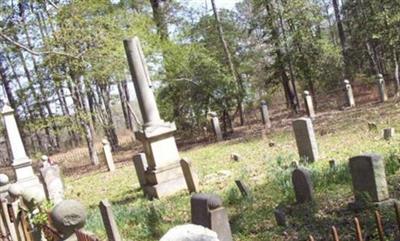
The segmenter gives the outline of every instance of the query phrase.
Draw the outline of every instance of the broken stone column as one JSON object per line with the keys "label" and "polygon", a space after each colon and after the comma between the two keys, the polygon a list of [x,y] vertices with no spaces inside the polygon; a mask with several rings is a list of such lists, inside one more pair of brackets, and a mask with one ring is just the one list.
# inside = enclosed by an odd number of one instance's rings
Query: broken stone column
{"label": "broken stone column", "polygon": [[228,217],[226,211],[222,205],[222,201],[217,195],[200,193],[198,194],[194,194],[191,198],[191,211],[192,223],[198,225],[208,228],[216,232],[219,240],[222,241],[233,241]]}
{"label": "broken stone column", "polygon": [[266,101],[262,100],[264,101],[261,101],[261,105],[260,106],[262,121],[264,125],[268,128],[271,128],[271,124],[268,108]]}
{"label": "broken stone column", "polygon": [[307,114],[310,117],[308,118],[314,119],[315,117],[315,112],[314,110],[312,97],[309,92],[310,91],[304,91],[303,97],[304,97],[305,106]]}
{"label": "broken stone column", "polygon": [[8,140],[12,153],[13,158],[12,162],[12,166],[14,170],[18,185],[19,184],[25,188],[35,188],[44,194],[44,190],[38,178],[34,173],[32,166],[32,161],[27,155],[19,131],[15,118],[14,114],[14,110],[8,105],[4,105],[2,109],[2,114],[7,134]]}
{"label": "broken stone column", "polygon": [[344,80],[344,89],[346,96],[346,106],[349,107],[355,107],[355,101],[354,99],[352,87],[349,81],[350,80],[346,80],[348,79]]}
{"label": "broken stone column", "polygon": [[380,98],[380,102],[384,102],[387,101],[388,97],[387,96],[385,85],[385,81],[382,74],[378,74],[378,86]]}
{"label": "broken stone column", "polygon": [[113,158],[110,144],[108,140],[106,139],[102,139],[103,149],[107,165],[109,171],[111,172],[115,171],[115,167]]}
{"label": "broken stone column", "polygon": [[349,159],[349,163],[350,171],[352,179],[353,189],[354,194],[356,203],[363,203],[366,201],[379,202],[384,201],[389,199],[389,195],[386,178],[385,170],[385,166],[383,158],[377,154],[365,154],[356,156]]}
{"label": "broken stone column", "polygon": [[210,112],[211,119],[211,123],[214,134],[217,142],[222,141],[223,141],[223,137],[222,132],[221,130],[219,121],[218,116],[215,112]]}
{"label": "broken stone column", "polygon": [[301,118],[294,120],[292,124],[295,136],[298,151],[300,158],[313,162],[318,160],[318,147],[316,139],[312,122],[310,118]]}
{"label": "broken stone column", "polygon": [[175,140],[173,135],[176,130],[175,124],[167,122],[161,119],[153,92],[147,67],[140,43],[138,37],[124,40],[124,45],[135,90],[138,102],[143,120],[143,124],[135,133],[136,138],[142,142],[145,151],[148,167],[145,173],[146,185],[145,183],[144,191],[149,198],[159,198],[165,196],[171,195],[181,190],[186,189],[186,184],[179,161],[181,160]]}

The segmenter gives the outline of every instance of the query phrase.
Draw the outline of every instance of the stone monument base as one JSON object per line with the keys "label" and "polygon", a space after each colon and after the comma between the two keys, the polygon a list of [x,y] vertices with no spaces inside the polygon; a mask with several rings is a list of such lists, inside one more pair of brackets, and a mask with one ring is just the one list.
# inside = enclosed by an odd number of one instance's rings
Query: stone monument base
{"label": "stone monument base", "polygon": [[159,168],[155,170],[148,169],[145,173],[145,179],[146,183],[144,187],[144,191],[146,196],[150,199],[163,197],[171,195],[177,192],[182,190],[187,189],[187,186],[179,160],[177,162],[165,167]]}
{"label": "stone monument base", "polygon": [[26,188],[35,188],[43,194],[45,194],[44,188],[39,179],[34,173],[31,164],[32,161],[29,159],[27,159],[22,161],[20,160],[14,162],[17,163],[12,165],[15,171],[15,175],[17,180],[16,183],[20,185],[21,187]]}

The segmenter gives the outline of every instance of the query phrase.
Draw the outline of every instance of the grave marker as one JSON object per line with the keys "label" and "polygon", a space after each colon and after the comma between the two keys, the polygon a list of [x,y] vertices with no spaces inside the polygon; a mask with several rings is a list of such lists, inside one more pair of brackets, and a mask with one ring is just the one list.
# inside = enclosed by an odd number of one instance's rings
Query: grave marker
{"label": "grave marker", "polygon": [[105,226],[106,232],[108,239],[108,241],[122,241],[118,228],[117,224],[116,224],[112,210],[111,205],[107,200],[104,200],[100,201],[99,206],[104,226]]}
{"label": "grave marker", "polygon": [[146,155],[143,153],[139,153],[133,157],[133,161],[136,172],[140,186],[143,190],[146,185],[145,172],[147,165]]}
{"label": "grave marker", "polygon": [[61,174],[61,171],[58,165],[43,165],[45,166],[40,169],[40,173],[43,180],[46,195],[48,199],[52,201],[55,205],[64,200],[64,186]]}
{"label": "grave marker", "polygon": [[297,145],[298,151],[300,157],[312,162],[318,160],[318,148],[316,140],[312,122],[311,119],[307,118],[301,118],[294,120],[292,124],[294,132]]}
{"label": "grave marker", "polygon": [[235,180],[235,182],[237,186],[243,197],[248,197],[250,194],[250,190],[249,188],[243,181],[239,180]]}
{"label": "grave marker", "polygon": [[303,95],[305,104],[306,112],[309,118],[314,119],[315,117],[315,110],[314,110],[312,97],[309,92],[310,91],[304,91]]}
{"label": "grave marker", "polygon": [[362,203],[367,200],[365,200],[365,193],[367,193],[372,202],[380,202],[389,199],[389,194],[387,184],[385,171],[385,167],[383,159],[380,155],[376,154],[364,154],[362,155],[356,156],[349,159],[349,164],[353,187],[353,191],[355,196],[356,203]]}
{"label": "grave marker", "polygon": [[186,189],[186,184],[179,161],[181,160],[175,140],[174,135],[176,128],[175,124],[167,122],[161,119],[155,98],[153,93],[151,81],[139,39],[136,36],[135,38],[124,40],[124,45],[132,78],[134,85],[137,98],[143,120],[143,124],[135,133],[136,138],[142,142],[145,152],[147,161],[149,166],[145,174],[145,183],[144,190],[148,198],[158,198],[171,195],[181,190]]}
{"label": "grave marker", "polygon": [[199,191],[199,183],[198,178],[196,174],[192,169],[192,166],[190,160],[183,158],[180,162],[181,166],[185,179],[189,193],[195,193]]}
{"label": "grave marker", "polygon": [[103,139],[102,141],[104,154],[105,155],[105,159],[107,164],[108,170],[111,172],[115,171],[115,166],[111,150],[111,147],[109,141],[107,139]]}
{"label": "grave marker", "polygon": [[268,108],[266,101],[262,100],[264,101],[261,101],[260,109],[261,111],[262,122],[267,128],[271,128],[271,124]]}
{"label": "grave marker", "polygon": [[350,80],[346,80],[348,79],[344,80],[344,89],[346,96],[346,105],[349,107],[355,107],[355,101],[354,99],[352,87],[349,81]]}
{"label": "grave marker", "polygon": [[192,223],[198,225],[208,228],[216,232],[219,240],[222,241],[233,241],[232,236],[228,218],[227,214],[225,210],[222,206],[222,202],[220,198],[216,195],[210,194],[201,194],[194,194],[191,198],[191,209]]}
{"label": "grave marker", "polygon": [[393,138],[395,134],[395,129],[393,128],[385,128],[383,132],[384,140],[389,140]]}
{"label": "grave marker", "polygon": [[297,203],[300,204],[313,201],[313,186],[310,173],[307,169],[303,168],[296,168],[292,173],[292,181],[295,193]]}
{"label": "grave marker", "polygon": [[217,142],[223,141],[223,137],[222,132],[220,126],[219,120],[217,114],[215,112],[211,112],[210,114],[211,118],[211,125]]}
{"label": "grave marker", "polygon": [[384,102],[387,101],[388,97],[387,96],[385,85],[385,81],[382,74],[378,74],[378,82],[377,80],[379,92],[380,98],[380,102]]}

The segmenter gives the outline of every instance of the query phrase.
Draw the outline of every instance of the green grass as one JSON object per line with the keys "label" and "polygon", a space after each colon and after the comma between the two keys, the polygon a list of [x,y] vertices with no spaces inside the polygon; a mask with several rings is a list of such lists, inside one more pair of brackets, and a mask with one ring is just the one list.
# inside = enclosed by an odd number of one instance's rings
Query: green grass
{"label": "green grass", "polygon": [[[347,209],[347,204],[352,200],[351,179],[347,165],[349,157],[368,152],[380,153],[385,158],[390,194],[395,197],[399,197],[397,172],[400,167],[399,159],[400,153],[400,139],[396,137],[390,141],[383,141],[381,131],[368,131],[367,123],[373,121],[377,123],[379,130],[389,126],[400,130],[400,124],[397,104],[390,103],[383,105],[366,107],[349,111],[327,114],[317,118],[315,125],[321,160],[311,164],[303,164],[311,170],[315,191],[315,204],[295,206],[291,180],[291,162],[298,160],[297,150],[290,126],[272,132],[264,139],[255,137],[243,138],[205,146],[181,152],[181,156],[190,158],[199,176],[201,191],[216,193],[222,197],[229,214],[234,240],[305,240],[311,232],[319,239],[329,234],[330,225],[336,224],[345,240],[350,240],[352,233],[351,217],[360,216],[362,222],[374,235],[371,209],[359,214]],[[89,208],[89,216],[86,228],[105,240],[105,235],[97,205],[100,200],[107,199],[113,204],[113,208],[120,231],[125,240],[157,240],[170,228],[176,225],[190,222],[190,196],[184,191],[172,197],[150,202],[145,199],[138,185],[133,165],[127,165],[117,169],[115,173],[101,172],[90,173],[80,177],[66,177],[67,197],[80,200]],[[275,224],[273,210],[279,205],[287,209],[289,227],[279,227]],[[242,179],[251,189],[251,197],[242,198],[234,183],[235,179]],[[386,220],[390,218],[390,223],[394,225],[393,211],[383,210]],[[229,160],[232,153],[239,153],[242,159],[238,162]],[[329,167],[329,159],[335,159],[337,163],[335,170]],[[268,146],[271,142],[276,144],[272,147]]]}

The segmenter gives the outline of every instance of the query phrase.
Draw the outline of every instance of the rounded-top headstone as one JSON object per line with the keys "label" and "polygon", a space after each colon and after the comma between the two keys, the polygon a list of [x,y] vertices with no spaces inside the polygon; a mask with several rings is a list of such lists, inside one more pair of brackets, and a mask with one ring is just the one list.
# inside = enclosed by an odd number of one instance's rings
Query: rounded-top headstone
{"label": "rounded-top headstone", "polygon": [[55,206],[52,210],[50,215],[51,217],[52,223],[57,230],[65,236],[72,235],[76,229],[80,229],[84,227],[87,215],[85,207],[79,202],[75,200],[64,200]]}
{"label": "rounded-top headstone", "polygon": [[302,93],[304,93],[304,95],[309,95],[309,91],[306,90]]}
{"label": "rounded-top headstone", "polygon": [[208,208],[212,210],[218,208],[222,206],[222,202],[221,198],[217,195],[215,194],[197,193],[192,196],[192,199],[200,199],[207,200],[207,202]]}
{"label": "rounded-top headstone", "polygon": [[382,77],[383,79],[383,75],[382,74],[378,74],[377,77],[381,79]]}
{"label": "rounded-top headstone", "polygon": [[49,161],[49,159],[47,155],[42,155],[41,158],[42,161],[45,162]]}
{"label": "rounded-top headstone", "polygon": [[11,184],[8,190],[9,194],[13,197],[18,197],[22,195],[23,188],[22,187],[20,184],[14,183],[15,184]]}
{"label": "rounded-top headstone", "polygon": [[345,84],[349,84],[350,83],[349,80],[345,79],[344,82]]}
{"label": "rounded-top headstone", "polygon": [[107,139],[103,139],[102,142],[103,145],[105,145],[109,144],[109,141]]}
{"label": "rounded-top headstone", "polygon": [[218,117],[218,116],[216,112],[209,112],[209,115],[212,117]]}
{"label": "rounded-top headstone", "polygon": [[189,224],[183,224],[185,225],[180,225],[173,228],[168,231],[160,240],[161,241],[219,241],[217,234],[217,233],[209,229],[199,225]]}
{"label": "rounded-top headstone", "polygon": [[9,177],[5,174],[0,174],[0,186],[4,186],[8,184],[9,184]]}

